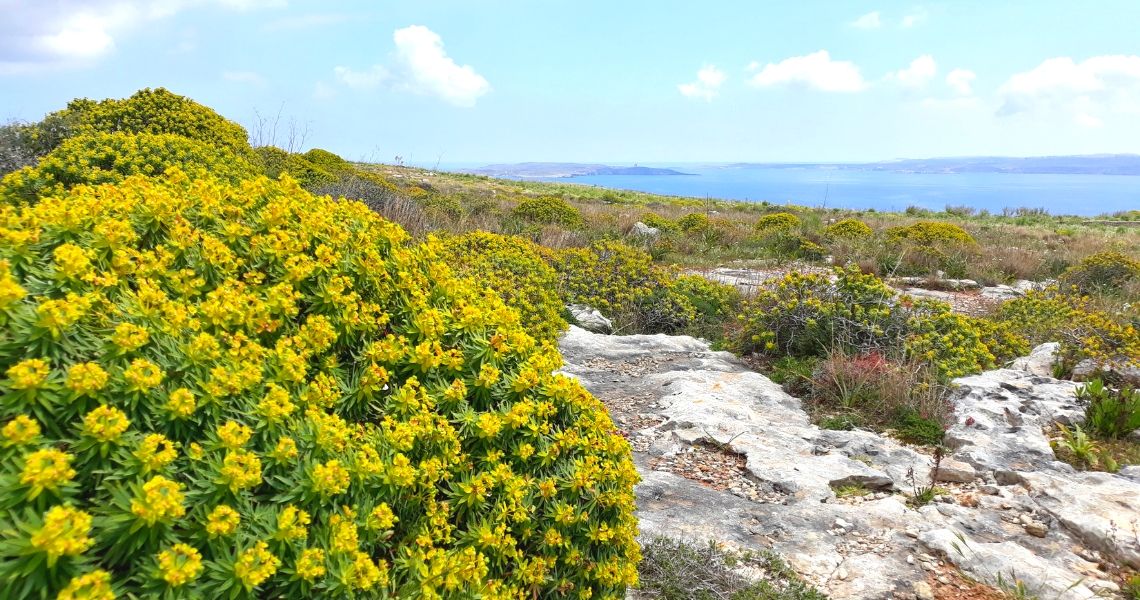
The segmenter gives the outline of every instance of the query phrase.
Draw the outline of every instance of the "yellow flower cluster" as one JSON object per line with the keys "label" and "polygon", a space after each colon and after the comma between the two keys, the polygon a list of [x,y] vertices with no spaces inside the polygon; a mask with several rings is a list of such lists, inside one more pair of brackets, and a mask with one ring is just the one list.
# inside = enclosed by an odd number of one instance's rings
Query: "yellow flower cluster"
{"label": "yellow flower cluster", "polygon": [[[357,203],[312,196],[291,180],[248,179],[237,185],[171,170],[162,180],[132,175],[115,184],[76,187],[17,205],[0,206],[0,301],[9,367],[0,383],[0,476],[21,484],[0,490],[0,502],[19,523],[0,525],[18,538],[0,547],[0,590],[29,590],[6,578],[10,572],[41,582],[32,592],[16,591],[12,600],[44,595],[70,598],[167,595],[174,597],[476,597],[499,599],[547,596],[619,599],[635,580],[639,551],[632,488],[637,479],[628,448],[599,403],[573,380],[555,374],[562,361],[552,345],[537,342],[518,312],[487,287],[498,282],[455,276],[442,241],[413,242],[403,230]],[[630,256],[649,290],[658,279],[646,258]],[[541,312],[552,313],[559,303],[538,295]],[[606,265],[618,246],[598,246]]]}

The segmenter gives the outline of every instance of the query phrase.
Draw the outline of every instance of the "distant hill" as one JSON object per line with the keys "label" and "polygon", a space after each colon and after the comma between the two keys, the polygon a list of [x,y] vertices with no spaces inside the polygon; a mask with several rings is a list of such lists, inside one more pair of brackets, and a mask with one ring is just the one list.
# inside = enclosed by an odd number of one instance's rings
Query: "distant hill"
{"label": "distant hill", "polygon": [[541,162],[529,162],[513,164],[494,164],[465,172],[494,177],[519,178],[566,178],[586,176],[605,175],[673,176],[690,175],[673,169],[636,166],[626,167],[595,164]]}
{"label": "distant hill", "polygon": [[738,163],[728,166],[734,168],[826,168],[848,170],[864,170],[930,174],[975,173],[1052,174],[1129,175],[1140,175],[1140,155],[1129,154],[1026,157],[956,157],[921,159],[902,159],[869,163]]}

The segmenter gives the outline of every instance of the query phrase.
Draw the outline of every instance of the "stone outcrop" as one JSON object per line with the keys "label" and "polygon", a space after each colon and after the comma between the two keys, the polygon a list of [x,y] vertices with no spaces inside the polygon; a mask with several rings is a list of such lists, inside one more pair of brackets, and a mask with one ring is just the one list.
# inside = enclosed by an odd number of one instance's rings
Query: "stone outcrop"
{"label": "stone outcrop", "polygon": [[799,401],[728,353],[711,351],[707,343],[690,337],[657,335],[603,336],[573,326],[560,342],[568,373],[577,377],[607,405],[617,425],[630,440],[643,480],[636,491],[643,535],[670,535],[702,542],[711,539],[744,548],[776,550],[799,573],[833,598],[925,598],[931,584],[948,581],[954,568],[991,585],[1019,580],[1041,598],[1081,599],[1114,595],[1116,586],[1100,565],[1138,565],[1140,474],[1080,473],[1054,458],[1044,429],[1054,422],[1077,423],[1084,413],[1073,395],[1074,384],[1045,377],[1041,361],[1025,361],[1016,369],[1003,369],[956,380],[956,413],[947,438],[952,449],[936,477],[947,489],[926,506],[915,509],[906,502],[916,486],[928,485],[933,461],[927,452],[872,432],[822,430],[811,424]]}
{"label": "stone outcrop", "polygon": [[587,331],[595,333],[608,334],[613,331],[613,325],[611,320],[604,316],[601,312],[594,308],[583,304],[571,304],[566,307],[568,311],[579,326]]}

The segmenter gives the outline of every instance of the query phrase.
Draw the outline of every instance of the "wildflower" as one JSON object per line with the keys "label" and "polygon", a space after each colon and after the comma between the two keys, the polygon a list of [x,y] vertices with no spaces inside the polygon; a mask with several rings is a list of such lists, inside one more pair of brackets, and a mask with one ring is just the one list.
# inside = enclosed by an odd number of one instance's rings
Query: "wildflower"
{"label": "wildflower", "polygon": [[275,537],[283,541],[289,541],[306,538],[308,533],[307,527],[310,522],[310,514],[291,505],[287,505],[279,514],[277,520],[277,533]]}
{"label": "wildflower", "polygon": [[241,449],[228,452],[224,457],[221,471],[221,482],[229,487],[231,491],[235,493],[240,490],[254,487],[262,482],[261,471],[262,467],[260,459],[254,453]]}
{"label": "wildflower", "polygon": [[105,405],[101,405],[87,414],[84,418],[83,432],[101,442],[110,442],[117,441],[120,436],[130,426],[130,422],[124,413],[119,409]]}
{"label": "wildflower", "polygon": [[[366,553],[358,551],[354,553],[353,561],[350,568],[352,585],[357,588],[363,590],[368,590],[377,585],[385,585],[387,582],[387,570],[377,566]],[[386,564],[381,561],[380,562],[386,567]]]}
{"label": "wildflower", "polygon": [[68,369],[65,385],[78,396],[91,396],[100,391],[106,386],[108,379],[108,374],[99,364],[92,362],[77,363]]}
{"label": "wildflower", "polygon": [[50,375],[50,367],[45,360],[38,358],[22,360],[8,369],[7,374],[11,382],[10,387],[16,390],[30,390],[40,388]]}
{"label": "wildflower", "polygon": [[330,549],[334,552],[344,553],[355,551],[358,547],[359,543],[357,526],[353,521],[355,514],[350,510],[345,509],[344,514],[336,514],[331,517],[329,522],[330,530]]}
{"label": "wildflower", "polygon": [[185,388],[178,388],[170,393],[165,408],[174,418],[181,419],[187,418],[193,414],[196,408],[196,401],[192,392]]}
{"label": "wildflower", "polygon": [[54,338],[59,338],[65,330],[77,323],[86,313],[90,305],[90,300],[69,292],[65,298],[42,301],[37,308],[37,325],[42,328],[48,330]]}
{"label": "wildflower", "polygon": [[280,560],[268,550],[268,543],[259,540],[255,546],[246,550],[240,554],[234,565],[234,573],[243,584],[248,591],[259,585],[275,573],[280,565]]}
{"label": "wildflower", "polygon": [[0,310],[5,310],[13,304],[26,296],[27,292],[11,275],[8,260],[0,261]]}
{"label": "wildflower", "polygon": [[172,587],[179,587],[196,579],[203,569],[201,554],[195,548],[183,543],[178,543],[158,554],[157,561],[163,580]]}
{"label": "wildflower", "polygon": [[111,339],[112,343],[123,352],[130,352],[136,350],[146,344],[149,339],[149,332],[144,328],[130,323],[124,322],[117,326]]}
{"label": "wildflower", "polygon": [[140,392],[144,392],[158,385],[162,382],[164,375],[163,371],[155,364],[145,359],[139,358],[132,361],[129,367],[124,371],[123,376],[128,383],[128,387],[131,391]]}
{"label": "wildflower", "polygon": [[343,493],[347,490],[350,482],[350,474],[341,464],[339,460],[331,460],[324,463],[318,464],[313,468],[311,476],[314,491],[323,496],[331,496]]}
{"label": "wildflower", "polygon": [[235,450],[243,446],[250,438],[252,434],[252,430],[247,426],[231,420],[218,428],[217,433],[224,447],[231,450]]}
{"label": "wildflower", "polygon": [[72,480],[76,472],[70,465],[73,456],[55,449],[42,449],[24,456],[24,465],[20,478],[20,484],[29,486],[29,498],[35,498],[44,491],[55,491],[62,485]]}
{"label": "wildflower", "polygon": [[37,421],[25,415],[22,414],[17,416],[10,421],[0,430],[0,434],[4,439],[4,446],[12,446],[28,444],[40,436],[41,432],[41,428]]}
{"label": "wildflower", "polygon": [[392,529],[398,519],[390,508],[387,503],[381,503],[372,510],[366,522],[366,527],[371,530],[384,531]]}
{"label": "wildflower", "polygon": [[114,594],[110,582],[110,574],[103,570],[95,570],[89,573],[74,577],[70,581],[58,594],[57,600],[114,600]]}
{"label": "wildflower", "polygon": [[271,383],[267,387],[267,392],[257,407],[259,413],[271,424],[279,424],[295,411],[295,406],[290,400],[288,392],[279,386]]}
{"label": "wildflower", "polygon": [[325,555],[324,551],[318,548],[307,548],[301,554],[296,563],[295,571],[298,576],[307,581],[313,581],[322,577],[326,574],[325,561]]}
{"label": "wildflower", "polygon": [[282,436],[278,441],[271,455],[274,460],[279,463],[286,463],[298,456],[298,450],[295,442],[292,437]]}
{"label": "wildflower", "polygon": [[144,473],[161,469],[177,458],[177,453],[173,443],[162,434],[147,434],[133,455],[143,464]]}
{"label": "wildflower", "polygon": [[47,554],[49,567],[54,565],[61,556],[77,556],[87,550],[95,541],[89,536],[93,518],[88,513],[66,505],[57,505],[48,510],[44,517],[43,526],[32,535],[31,542],[33,547]]}
{"label": "wildflower", "polygon": [[240,523],[240,514],[228,505],[217,505],[207,516],[206,530],[210,537],[227,536],[233,534],[237,529]]}
{"label": "wildflower", "polygon": [[160,475],[153,477],[142,486],[142,496],[133,498],[131,502],[131,512],[151,526],[161,520],[179,518],[185,514],[185,509],[183,505],[184,497],[179,484]]}
{"label": "wildflower", "polygon": [[56,272],[66,279],[78,279],[89,272],[91,268],[90,258],[83,249],[73,244],[65,243],[54,249],[53,254]]}

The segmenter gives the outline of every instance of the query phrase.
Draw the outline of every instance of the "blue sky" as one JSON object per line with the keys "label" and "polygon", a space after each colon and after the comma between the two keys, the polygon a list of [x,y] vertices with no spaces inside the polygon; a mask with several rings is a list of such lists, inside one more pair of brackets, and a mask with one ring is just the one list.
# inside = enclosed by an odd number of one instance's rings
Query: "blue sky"
{"label": "blue sky", "polygon": [[1059,1],[845,2],[502,0],[385,2],[265,0],[0,0],[0,118],[37,119],[74,97],[123,97],[142,87],[163,87],[185,94],[248,126],[258,113],[296,119],[309,132],[305,145],[323,147],[353,159],[442,163],[541,160],[663,163],[734,161],[855,161],[955,155],[1024,155],[1140,152],[1140,3],[1135,0]]}

